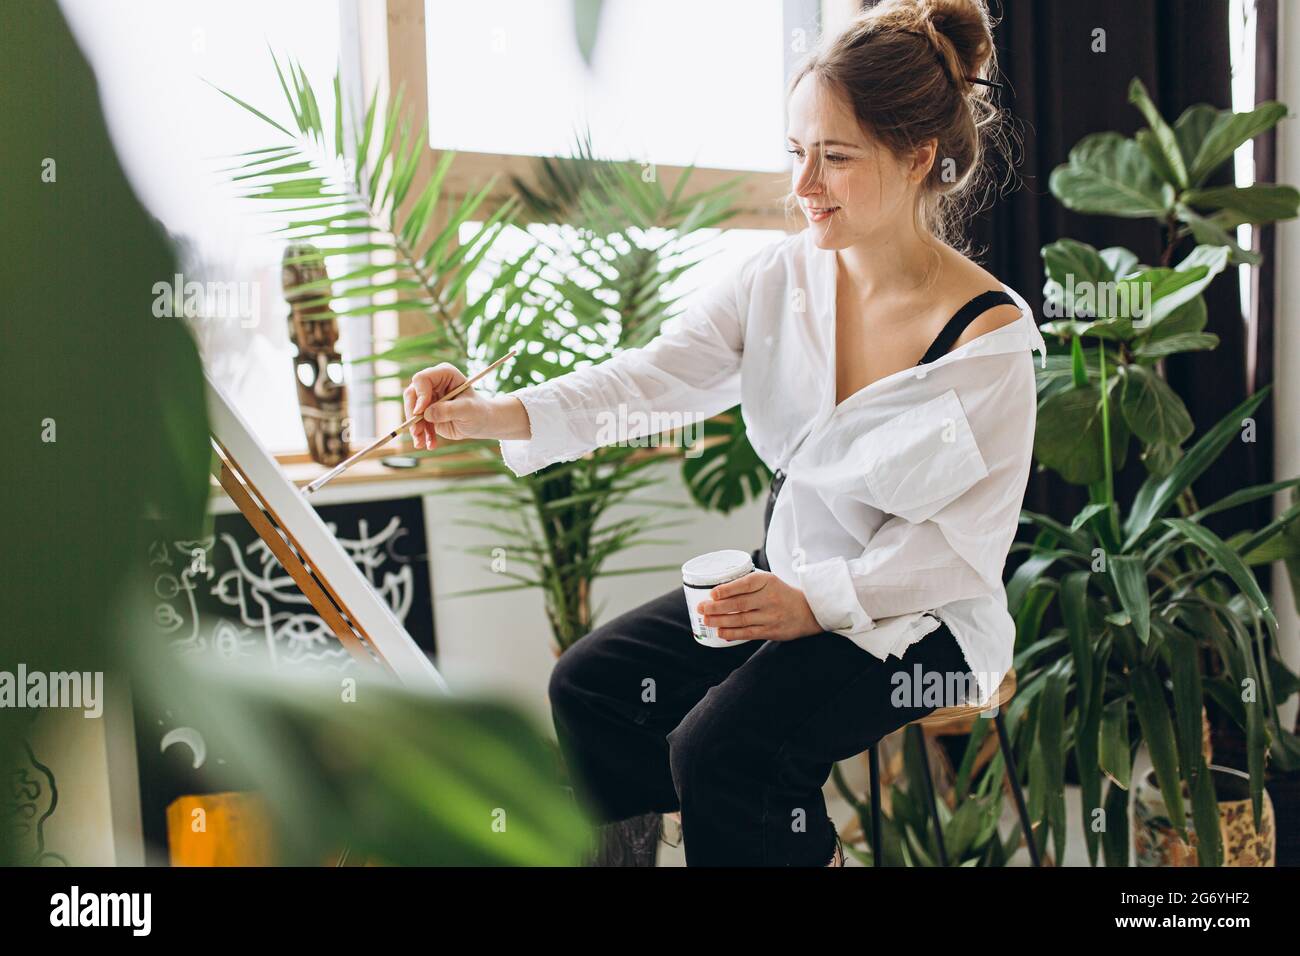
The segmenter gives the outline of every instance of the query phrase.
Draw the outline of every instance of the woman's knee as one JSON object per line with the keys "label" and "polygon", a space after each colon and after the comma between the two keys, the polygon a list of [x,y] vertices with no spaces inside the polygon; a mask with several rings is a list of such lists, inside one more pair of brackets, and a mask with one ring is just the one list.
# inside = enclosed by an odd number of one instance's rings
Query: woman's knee
{"label": "woman's knee", "polygon": [[680,787],[691,781],[699,782],[714,772],[726,773],[728,767],[747,759],[754,749],[746,746],[746,737],[718,694],[711,697],[707,695],[691,710],[667,736],[670,766],[674,779]]}
{"label": "woman's knee", "polygon": [[608,695],[617,679],[610,669],[611,662],[607,640],[617,636],[610,628],[612,621],[590,632],[575,642],[559,656],[548,680],[548,696],[553,707],[563,707],[590,698],[594,695]]}
{"label": "woman's knee", "polygon": [[579,640],[561,654],[552,670],[548,683],[548,697],[553,707],[562,706],[570,702],[589,682],[591,669],[587,661],[583,640]]}

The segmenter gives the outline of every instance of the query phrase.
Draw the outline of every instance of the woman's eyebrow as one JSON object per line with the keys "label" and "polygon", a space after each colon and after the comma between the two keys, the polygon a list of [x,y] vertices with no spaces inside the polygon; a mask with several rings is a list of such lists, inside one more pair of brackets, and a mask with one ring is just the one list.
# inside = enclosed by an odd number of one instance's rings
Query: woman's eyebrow
{"label": "woman's eyebrow", "polygon": [[[862,148],[859,144],[842,141],[832,140],[824,140],[811,145],[834,146],[840,146],[858,149]],[[795,137],[789,136],[786,138],[797,145],[801,145]]]}

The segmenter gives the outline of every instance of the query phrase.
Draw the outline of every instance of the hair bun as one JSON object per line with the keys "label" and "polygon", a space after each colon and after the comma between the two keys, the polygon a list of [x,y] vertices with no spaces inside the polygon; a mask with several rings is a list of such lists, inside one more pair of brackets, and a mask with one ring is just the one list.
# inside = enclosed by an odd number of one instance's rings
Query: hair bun
{"label": "hair bun", "polygon": [[869,9],[869,14],[876,23],[915,33],[927,39],[957,88],[963,92],[969,91],[972,79],[984,79],[983,72],[993,54],[993,42],[990,22],[986,8],[980,0],[885,0]]}
{"label": "hair bun", "polygon": [[941,57],[947,62],[955,80],[963,90],[968,89],[972,78],[983,78],[983,71],[993,52],[993,42],[988,15],[983,3],[973,0],[919,0],[918,5],[922,21]]}

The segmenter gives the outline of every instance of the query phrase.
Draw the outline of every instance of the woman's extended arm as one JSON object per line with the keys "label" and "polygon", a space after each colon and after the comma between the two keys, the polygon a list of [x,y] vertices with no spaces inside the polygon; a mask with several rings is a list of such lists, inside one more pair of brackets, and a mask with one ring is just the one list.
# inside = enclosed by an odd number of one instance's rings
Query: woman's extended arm
{"label": "woman's extended arm", "polygon": [[659,335],[643,347],[625,349],[601,364],[584,366],[550,380],[524,387],[505,395],[490,397],[468,390],[453,400],[434,404],[434,400],[465,380],[460,370],[446,364],[417,373],[407,391],[408,414],[427,408],[427,421],[415,424],[411,432],[417,447],[431,447],[437,436],[457,438],[483,437],[500,439],[503,461],[519,477],[555,462],[572,460],[595,448],[692,426],[740,402],[740,368],[744,336],[744,312],[758,255],[753,255],[718,282],[690,295],[682,312],[665,322]]}

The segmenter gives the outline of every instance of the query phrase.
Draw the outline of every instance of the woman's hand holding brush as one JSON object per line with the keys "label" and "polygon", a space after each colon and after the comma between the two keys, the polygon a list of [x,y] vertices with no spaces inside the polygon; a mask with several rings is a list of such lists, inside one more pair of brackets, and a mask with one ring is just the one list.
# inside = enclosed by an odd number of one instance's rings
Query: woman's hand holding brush
{"label": "woman's hand holding brush", "polygon": [[437,434],[454,439],[473,437],[531,438],[531,429],[523,403],[508,396],[489,398],[474,393],[472,384],[515,355],[517,350],[512,349],[470,379],[448,362],[419,372],[404,393],[407,418],[388,434],[381,436],[304,487],[304,494],[312,494],[341,473],[397,437],[403,428],[410,428],[416,448],[434,448]]}
{"label": "woman's hand holding brush", "polygon": [[411,425],[409,429],[415,449],[434,449],[439,436],[454,440],[473,438],[527,439],[532,436],[526,409],[519,400],[508,395],[496,396],[482,395],[471,386],[449,400],[438,401],[445,395],[465,383],[468,377],[451,363],[442,363],[416,373],[404,393],[404,404],[407,418],[423,413],[424,417]]}

